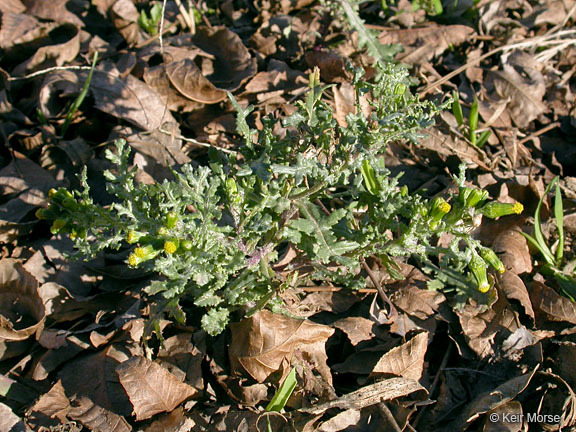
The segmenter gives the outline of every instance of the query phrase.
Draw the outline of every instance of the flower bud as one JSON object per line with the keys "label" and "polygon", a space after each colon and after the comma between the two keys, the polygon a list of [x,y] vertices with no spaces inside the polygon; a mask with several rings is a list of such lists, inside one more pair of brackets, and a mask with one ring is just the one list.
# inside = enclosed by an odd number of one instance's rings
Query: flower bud
{"label": "flower bud", "polygon": [[193,242],[192,242],[188,240],[184,240],[180,242],[180,246],[182,250],[187,251],[188,251],[192,250],[193,246]]}
{"label": "flower bud", "polygon": [[145,233],[139,232],[134,230],[130,230],[127,234],[126,239],[127,243],[132,244],[136,243],[146,235]]}
{"label": "flower bud", "polygon": [[459,193],[459,198],[464,207],[469,207],[473,208],[485,201],[488,197],[488,193],[486,190],[474,188],[462,187]]}
{"label": "flower bud", "polygon": [[429,214],[430,222],[430,226],[433,230],[436,228],[444,216],[449,213],[451,209],[451,206],[444,198],[438,197],[434,199],[430,205]]}
{"label": "flower bud", "polygon": [[514,214],[521,214],[523,210],[523,205],[518,202],[512,203],[490,202],[479,208],[478,212],[483,215],[490,218],[496,218],[502,216]]}
{"label": "flower bud", "polygon": [[469,268],[476,280],[478,285],[478,290],[483,293],[487,292],[491,287],[487,277],[487,266],[485,261],[478,255],[475,252],[472,258],[468,265]]}
{"label": "flower bud", "polygon": [[504,265],[495,252],[488,248],[481,248],[480,253],[481,257],[490,265],[500,273],[504,273],[506,269]]}
{"label": "flower bud", "polygon": [[67,222],[66,220],[60,219],[56,219],[53,223],[50,230],[52,234],[56,235],[57,234],[66,226]]}
{"label": "flower bud", "polygon": [[155,250],[153,246],[148,244],[140,247],[135,248],[132,254],[137,258],[141,261],[140,262],[149,260],[154,258],[158,255],[159,251]]}
{"label": "flower bud", "polygon": [[176,212],[171,211],[166,214],[165,221],[165,226],[170,229],[175,227],[178,220],[178,216]]}

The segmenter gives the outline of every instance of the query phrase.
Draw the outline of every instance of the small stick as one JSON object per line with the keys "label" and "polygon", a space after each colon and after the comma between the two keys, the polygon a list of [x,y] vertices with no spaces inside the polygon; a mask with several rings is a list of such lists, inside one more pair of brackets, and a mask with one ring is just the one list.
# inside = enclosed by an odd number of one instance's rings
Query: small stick
{"label": "small stick", "polygon": [[398,313],[395,307],[383,289],[379,282],[370,268],[367,264],[363,256],[360,260],[363,268],[367,272],[369,277],[376,288],[382,300],[388,305],[389,309],[389,314],[388,323],[393,323],[398,316]]}

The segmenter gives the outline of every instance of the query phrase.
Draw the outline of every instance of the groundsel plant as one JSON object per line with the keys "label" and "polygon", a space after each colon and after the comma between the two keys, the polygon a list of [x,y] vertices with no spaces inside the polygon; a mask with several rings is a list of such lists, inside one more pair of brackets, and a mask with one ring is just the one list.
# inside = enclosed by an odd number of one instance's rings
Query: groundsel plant
{"label": "groundsel plant", "polygon": [[[130,150],[123,139],[116,140],[115,151],[108,150],[105,155],[116,167],[104,173],[116,202],[105,208],[91,200],[85,171],[81,176],[83,191],[52,190],[48,207],[38,210],[38,218],[52,220],[52,233],[68,232],[82,256],[90,257],[107,248],[131,248],[126,265],[148,270],[157,276],[146,290],[159,312],[169,312],[180,322],[186,318],[178,302],[185,296],[203,310],[202,327],[214,336],[226,327],[232,311],[251,313],[265,306],[281,311],[281,303],[276,294],[284,288],[318,280],[355,289],[366,285],[359,265],[366,257],[375,256],[391,274],[399,276],[397,261],[411,257],[420,258],[441,268],[442,263],[453,259],[465,264],[462,279],[483,293],[491,288],[487,267],[505,271],[496,254],[469,236],[480,214],[492,218],[523,211],[521,205],[489,202],[487,191],[464,186],[464,171],[457,179],[460,186],[458,195],[426,199],[399,186],[399,177],[392,177],[384,164],[383,154],[389,142],[402,139],[417,141],[419,132],[432,124],[434,115],[442,108],[411,95],[406,68],[392,64],[376,64],[376,74],[371,82],[364,80],[362,69],[355,70],[356,111],[346,116],[347,126],[339,125],[330,106],[321,99],[329,87],[320,85],[318,69],[310,75],[310,90],[293,115],[281,120],[272,117],[264,118],[262,130],[252,129],[247,121],[252,107],[243,108],[230,96],[237,111],[237,131],[243,141],[238,155],[213,159],[209,165],[196,168],[186,164],[173,173],[173,180],[149,185],[135,182],[136,169],[130,165]],[[275,265],[289,246],[299,251],[298,264],[275,270]],[[448,249],[436,246],[438,235],[450,233],[454,239]],[[364,115],[360,103],[362,98],[370,102],[370,115]],[[280,120],[283,134],[275,133]]]}

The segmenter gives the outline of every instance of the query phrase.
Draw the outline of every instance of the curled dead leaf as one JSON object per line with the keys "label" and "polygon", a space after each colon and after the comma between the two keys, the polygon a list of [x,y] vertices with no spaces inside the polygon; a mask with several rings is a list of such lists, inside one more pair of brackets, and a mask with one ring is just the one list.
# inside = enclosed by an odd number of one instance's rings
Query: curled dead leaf
{"label": "curled dead leaf", "polygon": [[390,350],[382,356],[372,371],[370,375],[372,377],[384,374],[391,374],[418,381],[422,376],[424,365],[424,357],[426,353],[428,344],[428,332],[423,332],[418,334],[403,344]]}
{"label": "curled dead leaf", "polygon": [[226,92],[218,89],[204,76],[200,70],[191,59],[181,59],[183,60],[173,61],[165,65],[166,74],[169,79],[171,84],[177,89],[180,94],[193,101],[209,104],[217,103],[226,98]]}
{"label": "curled dead leaf", "polygon": [[519,319],[510,306],[506,298],[502,295],[491,307],[481,313],[479,308],[469,303],[461,311],[456,311],[466,340],[470,348],[481,358],[491,357],[498,351],[501,340],[506,338],[518,328]]}
{"label": "curled dead leaf", "polygon": [[38,281],[25,270],[20,263],[12,259],[2,259],[0,263],[0,340],[17,341],[24,340],[42,330],[46,316],[43,302],[38,293]]}
{"label": "curled dead leaf", "polygon": [[532,269],[532,260],[526,239],[517,227],[513,227],[499,234],[493,244],[492,249],[496,252],[507,270],[515,274],[531,273]]}
{"label": "curled dead leaf", "polygon": [[175,376],[158,364],[143,357],[132,357],[118,366],[116,370],[121,384],[126,391],[133,406],[137,421],[147,419],[159,413],[173,410],[184,401],[197,393],[196,389],[178,380]]}
{"label": "curled dead leaf", "polygon": [[329,367],[326,363],[327,357],[325,350],[325,344],[328,338],[333,334],[334,330],[326,326],[307,321],[276,314],[263,310],[238,323],[231,324],[232,342],[229,349],[229,353],[232,371],[236,373],[246,372],[257,381],[262,384],[270,375],[282,368],[286,374],[292,361],[298,354],[309,362],[312,363],[327,383],[332,384],[332,378]]}
{"label": "curled dead leaf", "polygon": [[124,418],[113,412],[107,410],[95,404],[88,397],[74,397],[68,415],[70,418],[79,422],[93,432],[128,432],[132,431],[132,427]]}
{"label": "curled dead leaf", "polygon": [[211,67],[213,72],[206,76],[218,89],[234,92],[239,86],[257,73],[257,61],[252,56],[238,35],[226,27],[201,27],[196,33],[193,40],[194,44],[206,52],[214,56],[214,61]]}
{"label": "curled dead leaf", "polygon": [[572,324],[576,324],[576,304],[567,298],[560,295],[553,289],[547,286],[543,283],[535,280],[531,285],[530,296],[533,305],[536,311],[537,317],[540,316],[551,321],[567,322]]}
{"label": "curled dead leaf", "polygon": [[69,24],[63,24],[50,32],[47,39],[47,45],[40,48],[27,60],[14,68],[12,72],[15,75],[20,75],[32,71],[54,66],[61,66],[74,60],[78,54],[80,49],[80,32],[76,26]]}
{"label": "curled dead leaf", "polygon": [[502,274],[497,277],[498,285],[503,293],[509,300],[512,299],[517,300],[524,310],[524,312],[534,320],[535,318],[534,312],[528,291],[522,279],[516,274],[511,271],[508,271]]}

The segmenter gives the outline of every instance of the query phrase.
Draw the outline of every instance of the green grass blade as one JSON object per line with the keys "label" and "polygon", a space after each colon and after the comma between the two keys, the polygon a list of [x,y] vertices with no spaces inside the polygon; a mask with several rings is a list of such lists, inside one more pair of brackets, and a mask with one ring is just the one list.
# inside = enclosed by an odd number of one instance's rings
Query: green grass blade
{"label": "green grass blade", "polygon": [[558,232],[558,246],[556,252],[556,262],[557,266],[560,266],[563,257],[563,253],[565,237],[563,225],[563,207],[561,191],[558,176],[553,180],[556,184],[555,195],[554,210],[554,214],[556,221]]}
{"label": "green grass blade", "polygon": [[475,95],[471,108],[469,120],[469,125],[470,137],[472,141],[472,136],[475,136],[475,133],[478,127],[479,107],[478,100],[476,96]]}
{"label": "green grass blade", "polygon": [[541,210],[544,200],[550,191],[555,181],[552,181],[548,186],[545,191],[543,196],[539,202],[536,209],[534,217],[535,221],[534,226],[534,238],[538,244],[538,248],[546,260],[550,265],[555,266],[555,261],[554,256],[551,251],[547,245],[542,232],[541,225]]}
{"label": "green grass blade", "polygon": [[462,126],[464,122],[464,118],[462,108],[459,97],[459,93],[457,91],[453,91],[453,95],[452,110],[457,122],[460,127]]}
{"label": "green grass blade", "polygon": [[94,69],[98,59],[98,51],[95,51],[92,64],[88,76],[80,93],[76,99],[72,104],[69,109],[64,123],[62,127],[62,131],[61,135],[64,137],[71,122],[76,112],[84,100],[88,92]]}
{"label": "green grass blade", "polygon": [[295,388],[297,383],[296,374],[295,368],[292,369],[281,385],[276,393],[270,402],[267,406],[265,410],[269,412],[273,411],[280,412],[284,407]]}
{"label": "green grass blade", "polygon": [[487,129],[480,134],[477,139],[476,146],[480,148],[485,144],[491,135],[491,130],[489,129]]}

